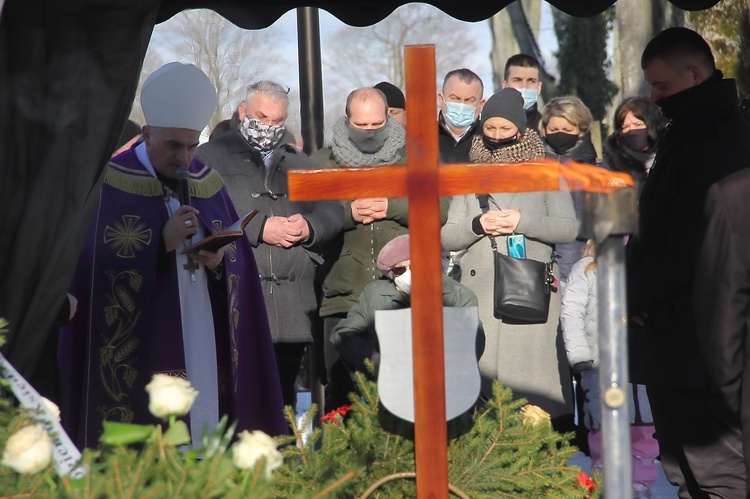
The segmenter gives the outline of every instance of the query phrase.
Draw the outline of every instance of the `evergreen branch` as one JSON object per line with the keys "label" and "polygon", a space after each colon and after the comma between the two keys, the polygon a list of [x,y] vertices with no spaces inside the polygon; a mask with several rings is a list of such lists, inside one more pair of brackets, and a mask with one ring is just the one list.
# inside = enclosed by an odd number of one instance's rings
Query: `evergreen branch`
{"label": "evergreen branch", "polygon": [[327,487],[313,497],[315,499],[323,497],[334,490],[338,488],[346,482],[355,477],[356,475],[355,471],[351,471],[343,476],[343,477]]}

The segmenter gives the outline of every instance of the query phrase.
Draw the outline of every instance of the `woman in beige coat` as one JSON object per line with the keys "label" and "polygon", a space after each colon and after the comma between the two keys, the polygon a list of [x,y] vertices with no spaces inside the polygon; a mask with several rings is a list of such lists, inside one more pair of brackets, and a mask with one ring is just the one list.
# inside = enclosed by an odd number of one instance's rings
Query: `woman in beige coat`
{"label": "woman in beige coat", "polygon": [[[486,349],[479,363],[482,379],[482,391],[485,396],[491,396],[491,384],[496,379],[512,389],[516,398],[524,398],[551,414],[555,428],[568,430],[572,424],[573,402],[569,369],[558,327],[561,300],[559,290],[552,292],[549,314],[545,324],[509,324],[493,316],[494,262],[488,234],[494,236],[499,250],[507,255],[506,237],[512,233],[525,235],[527,258],[549,262],[555,244],[574,241],[578,226],[570,193],[562,189],[553,192],[493,193],[489,194],[489,210],[483,214],[476,195],[456,196],[452,199],[447,222],[441,230],[443,248],[450,251],[467,250],[461,261],[461,283],[469,287],[478,297],[480,318],[485,327]],[[473,162],[512,163],[544,158],[545,154],[543,143],[535,131],[527,129],[521,94],[508,87],[493,95],[484,106],[481,121],[482,133],[474,137],[470,155]]]}

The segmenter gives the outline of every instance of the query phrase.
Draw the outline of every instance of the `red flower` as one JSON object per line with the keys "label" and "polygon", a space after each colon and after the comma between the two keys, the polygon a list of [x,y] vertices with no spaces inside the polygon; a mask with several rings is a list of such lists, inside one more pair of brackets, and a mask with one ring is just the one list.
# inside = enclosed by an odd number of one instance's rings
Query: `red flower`
{"label": "red flower", "polygon": [[321,420],[323,422],[332,422],[338,425],[338,421],[336,416],[340,415],[341,416],[345,415],[352,410],[352,405],[345,405],[331,411],[322,417]]}
{"label": "red flower", "polygon": [[581,472],[577,478],[579,486],[586,487],[587,491],[592,492],[596,487],[596,482],[588,476],[585,472]]}

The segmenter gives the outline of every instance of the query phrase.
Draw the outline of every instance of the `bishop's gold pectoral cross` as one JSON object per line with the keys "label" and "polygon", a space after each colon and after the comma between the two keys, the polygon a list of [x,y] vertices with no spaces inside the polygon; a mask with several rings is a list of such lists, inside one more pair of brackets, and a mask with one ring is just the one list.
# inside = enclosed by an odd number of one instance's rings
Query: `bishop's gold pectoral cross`
{"label": "bishop's gold pectoral cross", "polygon": [[564,166],[549,160],[513,165],[484,164],[455,164],[439,166],[435,57],[434,46],[407,46],[405,50],[407,109],[408,113],[407,140],[408,166],[394,166],[289,172],[288,181],[290,199],[294,201],[355,199],[371,197],[409,197],[410,254],[420,258],[412,258],[412,312],[416,465],[418,498],[448,498],[447,436],[442,312],[442,287],[439,197],[477,193],[542,191],[560,190],[560,177],[566,179],[571,190],[586,190],[592,192],[610,192],[633,183],[630,177],[587,165],[569,163]]}

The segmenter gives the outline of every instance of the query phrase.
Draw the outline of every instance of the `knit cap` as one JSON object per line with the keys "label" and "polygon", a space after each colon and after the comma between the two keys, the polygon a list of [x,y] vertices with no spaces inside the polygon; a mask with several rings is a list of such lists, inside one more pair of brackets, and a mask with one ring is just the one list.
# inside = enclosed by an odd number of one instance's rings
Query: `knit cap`
{"label": "knit cap", "polygon": [[388,82],[384,81],[377,84],[373,87],[379,90],[385,94],[388,107],[405,109],[405,97],[402,91],[396,86]]}
{"label": "knit cap", "polygon": [[488,119],[495,117],[501,117],[511,122],[522,132],[526,129],[527,118],[523,106],[523,98],[520,92],[513,88],[506,87],[493,95],[487,100],[482,109],[481,114],[481,121],[482,127]]}
{"label": "knit cap", "polygon": [[381,250],[378,256],[377,267],[381,272],[385,273],[394,266],[399,263],[410,259],[409,246],[409,234],[398,236],[387,243]]}

